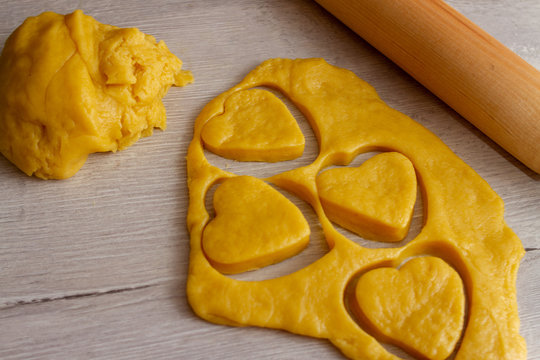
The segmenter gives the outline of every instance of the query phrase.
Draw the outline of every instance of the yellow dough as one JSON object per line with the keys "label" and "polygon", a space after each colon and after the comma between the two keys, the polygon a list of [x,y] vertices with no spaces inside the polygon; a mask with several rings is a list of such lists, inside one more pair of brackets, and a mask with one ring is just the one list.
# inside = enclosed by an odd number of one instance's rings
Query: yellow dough
{"label": "yellow dough", "polygon": [[392,242],[401,241],[407,234],[412,219],[414,204],[416,200],[416,177],[413,166],[405,156],[394,152],[388,152],[373,157],[357,168],[337,168],[324,171],[316,178],[320,200],[327,217],[331,220],[367,239]]}
{"label": "yellow dough", "polygon": [[442,260],[434,257],[418,257],[409,261],[398,270],[394,268],[380,268],[372,270],[361,276],[356,287],[355,300],[351,301],[359,318],[365,321],[364,325],[380,338],[403,348],[420,358],[444,360],[451,354],[460,336],[464,320],[465,300],[462,282],[457,272]]}
{"label": "yellow dough", "polygon": [[203,249],[215,268],[225,273],[236,273],[258,268],[283,260],[297,253],[305,247],[309,241],[310,227],[298,208],[285,197],[261,180],[246,175],[225,180],[217,189],[214,196],[214,207],[217,215],[205,228],[203,236]]}
{"label": "yellow dough", "polygon": [[6,41],[0,60],[0,152],[25,173],[46,179],[54,178],[59,179],[71,177],[81,168],[90,153],[122,150],[135,142],[142,136],[150,136],[154,128],[166,129],[166,113],[161,100],[171,85],[182,86],[192,81],[191,73],[181,70],[182,62],[168,50],[164,42],[160,42],[134,28],[124,29],[100,23],[78,10],[71,14],[65,15],[48,12],[27,19]]}
{"label": "yellow dough", "polygon": [[305,141],[302,133],[296,121],[287,108],[276,96],[266,90],[255,89],[236,92],[225,101],[224,113],[211,119],[204,127],[202,133],[202,139],[206,148],[219,155],[224,157],[242,161],[264,161],[275,162],[293,159],[302,155]]}
{"label": "yellow dough", "polygon": [[[382,345],[388,341],[417,356],[440,359],[449,353],[459,360],[482,359],[526,360],[525,340],[520,336],[515,284],[519,262],[524,253],[521,242],[504,221],[502,201],[483,179],[461,160],[433,134],[410,118],[387,106],[371,86],[349,71],[330,65],[321,59],[272,59],[263,63],[246,76],[243,81],[207,104],[196,120],[193,139],[188,150],[187,165],[190,200],[187,223],[191,238],[190,262],[187,289],[188,302],[199,316],[214,323],[238,326],[256,326],[280,329],[303,335],[327,339],[342,351],[345,356],[355,359],[398,359]],[[229,277],[213,266],[203,250],[203,235],[212,220],[205,206],[207,194],[214,184],[238,178],[236,174],[212,165],[207,161],[201,134],[206,124],[224,113],[228,99],[237,93],[262,86],[277,89],[300,109],[308,120],[319,142],[319,154],[311,164],[262,179],[279,187],[309,203],[317,215],[329,249],[326,254],[306,267],[286,275],[262,281],[243,281]],[[359,154],[375,150],[398,153],[412,164],[423,196],[424,225],[415,238],[396,247],[366,248],[337,231],[323,208],[317,180],[329,167],[347,165]],[[413,186],[409,175],[405,175],[403,195],[409,199]],[[266,213],[259,222],[274,221],[275,213]],[[234,207],[241,211],[243,199],[236,199]],[[411,204],[406,200],[405,213],[407,217]],[[381,300],[380,304],[369,304],[370,299]],[[360,176],[374,176],[371,169]],[[384,196],[385,191],[376,188],[375,193]],[[410,335],[402,331],[417,327]],[[398,322],[387,329],[388,322]],[[420,323],[432,320],[430,325]]]}

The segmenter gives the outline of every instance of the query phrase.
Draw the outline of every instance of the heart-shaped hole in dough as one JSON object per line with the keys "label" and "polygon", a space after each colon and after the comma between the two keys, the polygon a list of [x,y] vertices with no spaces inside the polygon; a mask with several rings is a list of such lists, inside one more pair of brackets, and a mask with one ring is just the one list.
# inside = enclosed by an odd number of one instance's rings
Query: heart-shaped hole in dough
{"label": "heart-shaped hole in dough", "polygon": [[439,360],[446,359],[454,350],[461,335],[465,319],[466,300],[462,280],[458,273],[444,261],[436,257],[425,256],[414,258],[407,262],[399,269],[388,267],[379,268],[366,272],[358,280],[350,307],[363,326],[380,340],[398,346],[415,357]]}
{"label": "heart-shaped hole in dough", "polygon": [[225,100],[223,113],[209,120],[205,125],[201,134],[202,141],[207,149],[223,157],[240,161],[257,161],[276,162],[294,159],[302,155],[305,144],[304,136],[295,119],[289,111],[287,107],[280,99],[270,92],[262,89],[240,90],[232,94]]}
{"label": "heart-shaped hole in dough", "polygon": [[411,162],[402,154],[395,152],[377,154],[358,167],[345,167],[329,169],[319,174],[316,180],[321,203],[328,218],[334,222],[366,239],[389,242],[396,242],[404,239],[409,229],[416,200],[417,184],[415,171]]}
{"label": "heart-shaped hole in dough", "polygon": [[202,238],[203,249],[210,262],[215,268],[223,273],[233,274],[263,267],[283,260],[296,254],[306,247],[309,241],[310,227],[300,210],[289,200],[276,190],[262,180],[249,176],[240,176],[226,179],[215,191],[213,202],[216,216],[205,227]]}

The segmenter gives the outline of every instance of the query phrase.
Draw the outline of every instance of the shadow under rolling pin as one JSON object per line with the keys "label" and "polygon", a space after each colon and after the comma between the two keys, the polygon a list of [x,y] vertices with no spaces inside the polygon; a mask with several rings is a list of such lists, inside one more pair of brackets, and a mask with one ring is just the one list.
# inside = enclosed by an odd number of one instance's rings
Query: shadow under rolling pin
{"label": "shadow under rolling pin", "polygon": [[533,171],[540,174],[540,72],[461,14],[441,0],[315,0],[322,6],[408,73]]}

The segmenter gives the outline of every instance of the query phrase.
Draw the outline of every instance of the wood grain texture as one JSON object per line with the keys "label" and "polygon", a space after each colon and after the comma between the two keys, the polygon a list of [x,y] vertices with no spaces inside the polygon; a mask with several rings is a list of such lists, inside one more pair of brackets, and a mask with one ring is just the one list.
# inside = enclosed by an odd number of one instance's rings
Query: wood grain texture
{"label": "wood grain texture", "polygon": [[[170,90],[165,99],[169,127],[117,154],[94,154],[75,177],[62,181],[44,181],[27,177],[0,156],[0,359],[211,359],[282,359],[343,358],[328,342],[266,329],[223,327],[204,322],[194,315],[186,302],[184,290],[188,264],[188,235],[185,222],[187,207],[185,159],[195,117],[208,101],[237,82],[263,60],[274,57],[322,57],[332,64],[350,69],[375,87],[382,98],[391,106],[417,120],[441,138],[459,156],[474,168],[505,201],[506,219],[528,250],[518,274],[518,299],[523,333],[528,345],[529,359],[540,359],[540,217],[540,177],[525,167],[318,5],[308,0],[251,1],[247,0],[161,1],[96,0],[92,1],[45,0],[38,3],[28,0],[7,0],[0,3],[0,45],[25,18],[46,10],[67,13],[80,8],[100,21],[124,27],[136,27],[164,41],[195,75],[195,83],[184,88]],[[540,68],[540,4],[535,0],[454,0],[448,2],[533,65]],[[277,164],[242,164],[214,157],[210,160],[235,172],[262,176],[311,162],[317,150],[315,139],[298,111],[293,110],[308,140],[306,154],[298,160]],[[310,248],[296,258],[258,272],[242,275],[248,279],[278,276],[310,262],[326,251],[320,230],[315,223]],[[308,207],[301,208],[308,218],[315,218]]]}

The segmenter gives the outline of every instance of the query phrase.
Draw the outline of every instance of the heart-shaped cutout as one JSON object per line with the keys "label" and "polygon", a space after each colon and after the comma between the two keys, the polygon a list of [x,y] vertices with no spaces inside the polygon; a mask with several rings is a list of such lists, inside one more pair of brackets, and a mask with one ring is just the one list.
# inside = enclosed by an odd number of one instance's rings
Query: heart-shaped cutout
{"label": "heart-shaped cutout", "polygon": [[323,172],[317,177],[317,185],[322,206],[329,219],[347,229],[367,239],[381,241],[393,242],[400,241],[407,235],[410,225],[416,200],[417,186],[416,177],[413,165],[404,155],[396,152],[388,152],[374,156],[366,161],[359,167],[351,168],[347,167],[330,169]]}
{"label": "heart-shaped cutout", "polygon": [[296,121],[284,103],[269,91],[258,89],[238,91],[229,96],[224,103],[224,112],[208,121],[203,128],[201,136],[206,148],[218,155],[223,157],[240,161],[261,161],[274,162],[294,159],[302,155],[305,144],[305,139]]}
{"label": "heart-shaped cutout", "polygon": [[394,268],[379,268],[365,273],[358,281],[352,306],[353,311],[369,330],[381,340],[398,346],[416,357],[431,359],[446,359],[453,351],[460,337],[464,322],[465,298],[462,280],[456,271],[444,261],[435,257],[418,257],[407,262],[399,270]]}
{"label": "heart-shaped cutout", "polygon": [[309,243],[310,228],[301,211],[283,195],[262,180],[249,176],[238,176],[224,181],[215,191],[213,201],[216,216],[204,229],[202,240],[203,249],[211,264],[218,270],[224,273],[236,273],[259,268],[281,261],[300,252]]}

